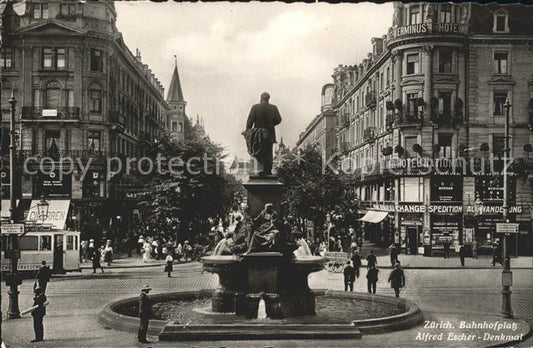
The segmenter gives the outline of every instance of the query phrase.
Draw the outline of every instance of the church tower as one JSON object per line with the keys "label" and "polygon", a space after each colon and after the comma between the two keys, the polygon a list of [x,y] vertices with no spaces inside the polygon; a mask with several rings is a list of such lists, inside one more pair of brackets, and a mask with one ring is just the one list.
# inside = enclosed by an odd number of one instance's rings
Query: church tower
{"label": "church tower", "polygon": [[186,129],[190,127],[188,117],[187,119],[185,108],[187,103],[184,99],[178,71],[177,58],[175,58],[175,66],[172,77],[167,96],[167,101],[170,111],[169,115],[170,123],[171,139],[182,140],[186,137]]}

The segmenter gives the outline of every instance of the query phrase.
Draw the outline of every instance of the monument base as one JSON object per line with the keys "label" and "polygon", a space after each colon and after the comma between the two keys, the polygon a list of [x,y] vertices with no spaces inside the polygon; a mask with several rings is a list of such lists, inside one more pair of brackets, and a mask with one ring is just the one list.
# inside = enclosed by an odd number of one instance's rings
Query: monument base
{"label": "monument base", "polygon": [[248,181],[243,185],[247,191],[247,203],[250,209],[250,215],[254,217],[258,215],[264,208],[265,204],[269,203],[273,204],[273,209],[279,212],[281,207],[281,200],[282,190],[284,185],[280,182],[278,180],[276,176],[250,176]]}

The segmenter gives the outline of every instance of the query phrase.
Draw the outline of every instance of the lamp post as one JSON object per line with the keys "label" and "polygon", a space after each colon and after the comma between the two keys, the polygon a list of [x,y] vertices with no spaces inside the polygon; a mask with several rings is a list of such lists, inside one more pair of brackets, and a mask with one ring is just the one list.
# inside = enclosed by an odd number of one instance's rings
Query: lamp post
{"label": "lamp post", "polygon": [[[501,313],[506,318],[513,318],[513,313],[511,303],[511,292],[510,288],[512,284],[512,273],[510,267],[510,258],[508,248],[508,234],[506,233],[503,238],[504,268],[502,272],[502,308]],[[504,151],[503,190],[503,219],[505,223],[509,222],[508,219],[509,211],[507,170],[507,160],[510,155],[509,136],[509,118],[511,105],[508,98],[504,105],[506,118],[505,119],[505,143],[503,153]]]}
{"label": "lamp post", "polygon": [[[18,274],[18,260],[19,256],[18,243],[18,238],[17,234],[10,234],[10,244],[9,242],[10,250],[9,255],[11,259],[11,270],[6,282],[9,287],[8,296],[9,296],[8,313],[8,318],[11,319],[20,318],[20,312],[18,304],[18,287],[21,283]],[[16,202],[14,185],[15,169],[15,154],[16,150],[15,127],[15,117],[16,101],[13,90],[11,97],[9,100],[11,114],[10,123],[10,187],[10,223],[14,225],[16,218]]]}
{"label": "lamp post", "polygon": [[43,195],[41,198],[41,200],[37,205],[38,215],[41,221],[44,223],[48,217],[49,205],[49,204],[45,199]]}

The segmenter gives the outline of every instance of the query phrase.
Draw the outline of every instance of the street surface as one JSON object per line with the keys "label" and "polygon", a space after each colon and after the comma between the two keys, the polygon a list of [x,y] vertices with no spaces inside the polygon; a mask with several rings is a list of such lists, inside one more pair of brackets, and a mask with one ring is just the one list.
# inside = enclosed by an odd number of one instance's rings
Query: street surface
{"label": "street surface", "polygon": [[[40,343],[38,347],[137,346],[136,335],[102,328],[96,321],[96,316],[108,302],[138,295],[140,287],[148,283],[153,289],[152,293],[194,290],[217,287],[217,276],[201,272],[201,264],[194,263],[176,265],[172,278],[168,278],[160,265],[138,268],[109,268],[103,274],[85,270],[81,273],[73,273],[53,278],[46,291],[50,302],[44,322],[45,330],[45,341]],[[500,285],[501,279],[501,269],[406,269],[406,286],[403,290],[401,296],[418,303],[427,318],[441,319],[459,317],[474,320],[480,315],[491,316],[498,321],[501,303]],[[379,335],[365,335],[361,341],[311,341],[254,342],[254,346],[338,346],[368,346],[401,345],[435,346],[414,341],[418,329]],[[533,272],[529,269],[515,269],[512,291],[513,308],[516,318],[521,318],[533,324],[533,299],[530,295],[533,288]],[[16,320],[4,320],[2,327],[4,342],[10,347],[37,346],[28,342],[34,337],[31,316]],[[310,287],[317,289],[344,290],[342,274],[322,271],[310,275]],[[20,289],[20,310],[31,307],[33,280],[25,280]],[[387,278],[391,268],[381,268],[377,290],[378,294],[393,296],[393,290],[388,286]],[[250,346],[250,341],[237,342],[211,342],[197,343],[198,346]],[[365,269],[355,284],[355,291],[366,291]],[[7,308],[7,289],[2,287],[2,308]],[[531,346],[531,338],[523,344]],[[157,337],[151,337],[151,341],[157,341]],[[158,346],[166,346],[162,343],[154,344]],[[195,345],[191,343],[182,346]]]}

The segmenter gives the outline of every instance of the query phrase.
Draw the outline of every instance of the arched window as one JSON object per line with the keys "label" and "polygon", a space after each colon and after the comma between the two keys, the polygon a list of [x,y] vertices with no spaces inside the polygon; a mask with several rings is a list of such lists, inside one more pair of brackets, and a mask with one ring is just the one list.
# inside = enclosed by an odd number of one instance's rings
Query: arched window
{"label": "arched window", "polygon": [[49,109],[56,109],[60,107],[60,95],[61,93],[60,86],[57,82],[53,81],[46,86],[46,96],[45,107]]}
{"label": "arched window", "polygon": [[101,86],[97,84],[93,84],[90,86],[89,93],[89,106],[90,110],[88,111],[95,113],[101,113],[102,111],[102,95]]}

